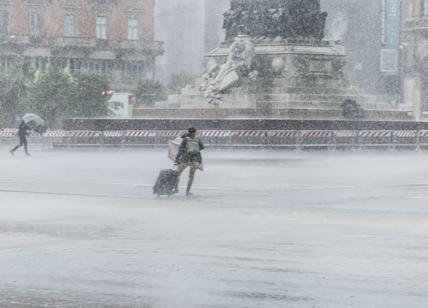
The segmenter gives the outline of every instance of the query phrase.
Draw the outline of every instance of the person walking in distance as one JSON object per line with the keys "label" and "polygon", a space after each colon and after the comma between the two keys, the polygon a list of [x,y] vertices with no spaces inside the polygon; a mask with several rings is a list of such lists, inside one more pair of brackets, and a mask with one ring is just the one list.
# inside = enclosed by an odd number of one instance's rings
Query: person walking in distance
{"label": "person walking in distance", "polygon": [[202,171],[203,170],[202,163],[202,157],[201,152],[204,148],[202,141],[196,137],[196,128],[189,128],[188,133],[183,136],[183,139],[179,147],[178,152],[176,157],[177,173],[177,181],[176,188],[175,192],[178,193],[179,178],[185,169],[189,167],[189,176],[187,188],[186,192],[186,196],[191,196],[190,192],[193,182],[195,174],[198,169]]}
{"label": "person walking in distance", "polygon": [[29,132],[31,129],[23,120],[19,126],[18,130],[19,144],[14,147],[10,152],[13,156],[14,154],[14,152],[21,147],[24,146],[24,148],[26,156],[31,156],[28,151],[28,146],[27,137],[29,134]]}

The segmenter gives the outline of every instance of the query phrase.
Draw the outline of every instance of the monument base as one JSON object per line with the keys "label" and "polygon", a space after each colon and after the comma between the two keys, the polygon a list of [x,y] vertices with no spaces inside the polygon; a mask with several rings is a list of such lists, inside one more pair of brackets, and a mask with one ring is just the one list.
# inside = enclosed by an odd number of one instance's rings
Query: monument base
{"label": "monument base", "polygon": [[[206,77],[197,79],[193,86],[183,89],[181,95],[170,96],[169,102],[178,109],[167,116],[186,115],[191,114],[196,117],[212,117],[217,118],[233,116],[238,117],[242,116],[261,117],[269,116],[302,119],[342,119],[342,103],[347,100],[355,100],[366,112],[368,117],[374,119],[408,119],[408,112],[399,112],[397,103],[390,98],[364,94],[362,90],[350,86],[345,72],[346,54],[343,45],[322,41],[311,44],[306,41],[291,43],[287,41],[254,42],[255,62],[254,66],[258,74],[256,78],[251,78],[243,76],[231,87],[222,93],[218,106],[208,104],[205,89],[210,80]],[[225,44],[206,55],[204,59],[205,72],[211,72],[213,67],[220,67],[229,60],[231,47]],[[140,116],[145,113],[156,117],[161,114],[166,114],[171,111],[151,110],[137,111],[135,115]]]}
{"label": "monument base", "polygon": [[[336,108],[326,109],[305,108],[299,109],[292,108],[274,109],[269,108],[265,109],[259,108],[174,108],[167,109],[150,108],[134,109],[134,118],[169,119],[259,119],[276,119],[299,120],[343,120],[342,111]],[[405,120],[405,121],[412,120],[412,115],[410,112],[393,110],[366,110],[366,115],[365,119],[370,120],[388,120],[392,121]]]}

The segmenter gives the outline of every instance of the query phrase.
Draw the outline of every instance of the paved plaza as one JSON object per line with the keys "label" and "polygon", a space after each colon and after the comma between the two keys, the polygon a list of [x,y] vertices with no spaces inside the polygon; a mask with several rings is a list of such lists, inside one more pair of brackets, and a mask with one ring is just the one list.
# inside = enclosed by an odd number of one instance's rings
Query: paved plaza
{"label": "paved plaza", "polygon": [[428,152],[330,153],[216,151],[207,149],[205,155],[206,171],[197,174],[193,198],[187,198],[182,194],[173,197],[157,199],[150,190],[160,169],[171,167],[164,150],[112,151],[35,151],[29,159],[18,153],[12,158],[3,147],[0,158],[0,307],[135,307],[158,308],[272,308],[287,307],[306,308],[383,307],[388,308],[427,307],[428,297]]}

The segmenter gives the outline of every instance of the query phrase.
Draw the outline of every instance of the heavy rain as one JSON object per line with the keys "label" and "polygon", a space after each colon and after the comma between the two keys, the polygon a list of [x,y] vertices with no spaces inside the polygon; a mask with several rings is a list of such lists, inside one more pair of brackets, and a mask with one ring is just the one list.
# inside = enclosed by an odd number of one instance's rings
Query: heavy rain
{"label": "heavy rain", "polygon": [[426,307],[428,300],[428,179],[428,137],[426,77],[428,38],[428,2],[424,0],[0,0],[0,263],[0,307],[26,307],[265,308]]}

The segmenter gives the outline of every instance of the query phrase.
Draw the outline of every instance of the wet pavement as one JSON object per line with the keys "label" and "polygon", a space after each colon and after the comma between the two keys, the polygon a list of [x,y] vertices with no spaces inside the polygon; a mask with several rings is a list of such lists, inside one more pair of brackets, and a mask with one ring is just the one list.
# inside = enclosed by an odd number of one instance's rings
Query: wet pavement
{"label": "wet pavement", "polygon": [[187,198],[182,195],[157,199],[150,192],[159,170],[171,167],[164,150],[118,151],[36,151],[32,157],[26,158],[20,153],[11,158],[3,148],[0,162],[0,307],[79,307],[216,308],[273,307],[425,307],[428,300],[428,159],[428,153],[405,153],[395,152],[373,153],[302,153],[280,152],[206,151],[205,172],[197,174],[193,198]]}

